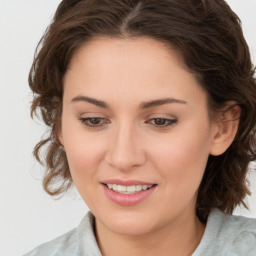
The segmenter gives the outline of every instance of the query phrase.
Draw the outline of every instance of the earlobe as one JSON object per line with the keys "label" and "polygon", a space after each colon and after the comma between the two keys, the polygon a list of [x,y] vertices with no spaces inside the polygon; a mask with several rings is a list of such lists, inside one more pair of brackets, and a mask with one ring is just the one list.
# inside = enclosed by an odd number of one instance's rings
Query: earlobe
{"label": "earlobe", "polygon": [[241,108],[237,105],[232,104],[230,103],[224,111],[220,113],[219,117],[217,117],[218,122],[217,120],[215,124],[214,123],[215,127],[212,142],[210,153],[212,155],[217,156],[223,154],[229,147],[232,143],[236,135],[238,128],[239,124],[239,120],[241,112]]}

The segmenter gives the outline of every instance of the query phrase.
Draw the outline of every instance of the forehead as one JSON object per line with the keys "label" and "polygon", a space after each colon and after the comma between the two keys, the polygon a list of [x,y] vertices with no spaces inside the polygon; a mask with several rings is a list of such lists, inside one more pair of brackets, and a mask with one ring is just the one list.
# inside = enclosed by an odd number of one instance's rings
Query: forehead
{"label": "forehead", "polygon": [[183,69],[182,64],[180,60],[180,56],[169,46],[160,41],[148,37],[130,38],[126,38],[122,39],[118,38],[98,37],[91,40],[83,45],[76,51],[71,59],[70,66],[68,67],[72,69],[77,64],[85,66],[87,59],[87,64],[90,64],[90,67],[103,67],[110,66],[117,68],[119,64],[127,64],[121,69],[129,68],[131,63],[133,63],[133,66],[140,66],[140,71],[144,67],[148,69],[151,68],[156,68],[157,66],[162,68],[167,65],[170,65],[169,59],[175,62],[175,65],[179,65]]}
{"label": "forehead", "polygon": [[183,66],[177,53],[169,47],[169,48],[163,43],[150,38],[123,39],[103,38],[97,38],[84,45],[78,49],[72,58],[64,80],[65,91],[69,94],[80,94],[85,93],[93,97],[108,98],[111,100],[114,96],[124,100],[149,100],[153,97],[158,98],[168,97],[185,98],[193,97],[195,98],[205,96],[202,88],[198,83],[194,75],[186,70]]}

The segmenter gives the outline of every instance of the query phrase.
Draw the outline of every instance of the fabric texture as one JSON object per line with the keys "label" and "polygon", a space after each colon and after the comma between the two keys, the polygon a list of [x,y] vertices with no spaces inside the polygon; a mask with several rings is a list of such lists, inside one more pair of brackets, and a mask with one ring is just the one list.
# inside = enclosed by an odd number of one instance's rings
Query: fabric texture
{"label": "fabric texture", "polygon": [[[192,256],[256,256],[256,219],[253,219],[239,216],[227,215],[223,214],[219,209],[213,209],[209,215],[205,231],[200,243]],[[24,256],[102,256],[95,237],[94,230],[94,217],[91,212],[88,212],[78,226],[78,227],[59,237],[36,248]]]}

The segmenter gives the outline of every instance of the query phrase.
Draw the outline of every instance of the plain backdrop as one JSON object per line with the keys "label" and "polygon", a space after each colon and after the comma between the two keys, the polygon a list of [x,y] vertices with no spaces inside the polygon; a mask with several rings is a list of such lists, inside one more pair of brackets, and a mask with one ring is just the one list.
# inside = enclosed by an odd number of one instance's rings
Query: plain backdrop
{"label": "plain backdrop", "polygon": [[[39,121],[32,121],[29,114],[30,103],[32,98],[28,86],[27,77],[32,61],[35,48],[39,40],[50,21],[60,0],[0,0],[0,161],[1,165],[0,194],[0,255],[7,256],[21,255],[42,243],[50,240],[68,231],[76,226],[88,210],[85,204],[74,189],[59,201],[53,199],[44,192],[41,185],[42,168],[38,165],[32,155],[32,151],[34,146],[46,129]],[[228,0],[229,4],[242,20],[244,33],[250,47],[254,62],[256,64],[256,31],[255,26],[256,0]],[[236,214],[256,217],[256,174],[250,175],[253,194],[248,199],[250,210],[237,209]]]}

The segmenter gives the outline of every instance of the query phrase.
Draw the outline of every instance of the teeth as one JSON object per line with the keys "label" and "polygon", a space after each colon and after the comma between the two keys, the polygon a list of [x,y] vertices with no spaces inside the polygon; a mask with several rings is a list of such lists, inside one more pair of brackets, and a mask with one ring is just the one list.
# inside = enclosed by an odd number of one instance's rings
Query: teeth
{"label": "teeth", "polygon": [[142,190],[146,190],[152,187],[154,185],[138,185],[126,186],[114,184],[106,184],[108,188],[114,190],[116,192],[124,194],[131,194],[142,191]]}
{"label": "teeth", "polygon": [[144,191],[145,190],[147,189],[147,185],[143,185],[142,187]]}

